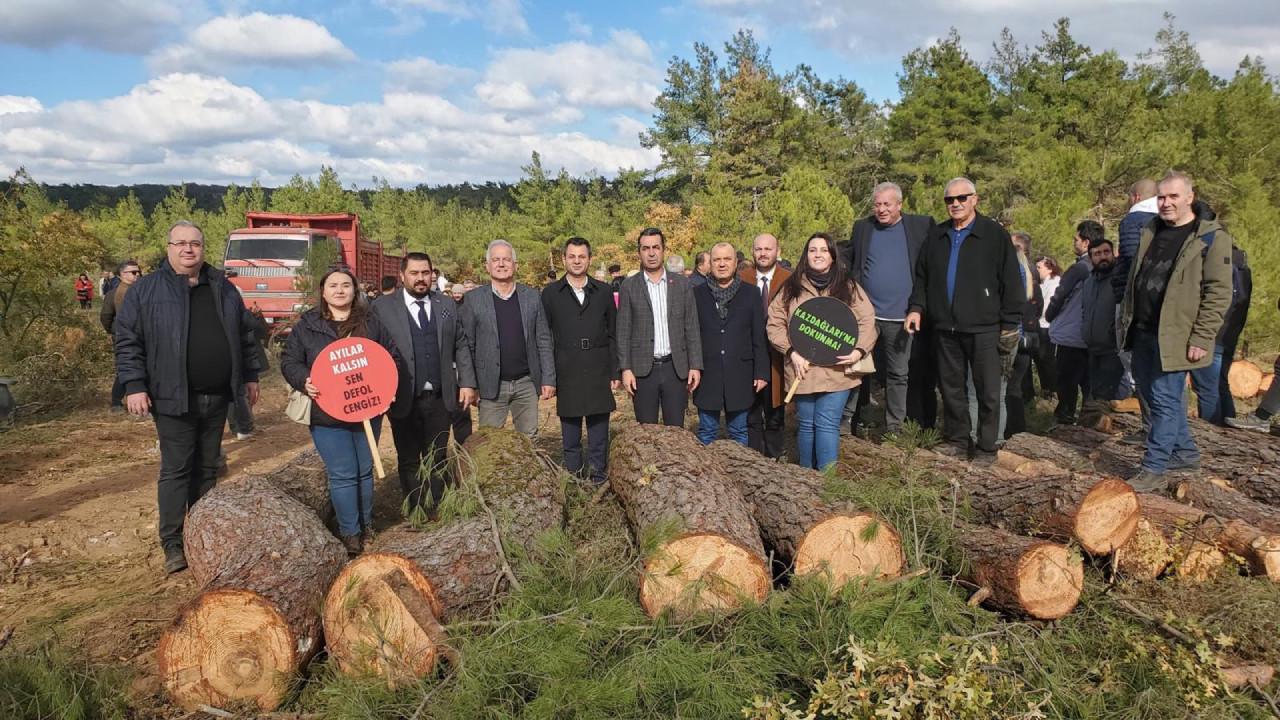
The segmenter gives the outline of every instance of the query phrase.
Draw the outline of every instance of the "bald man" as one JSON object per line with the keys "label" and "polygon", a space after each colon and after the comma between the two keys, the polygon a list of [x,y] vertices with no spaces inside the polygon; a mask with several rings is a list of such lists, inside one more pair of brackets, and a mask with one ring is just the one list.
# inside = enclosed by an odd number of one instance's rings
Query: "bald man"
{"label": "bald man", "polygon": [[[785,412],[783,380],[783,357],[769,346],[770,368],[769,384],[756,392],[755,402],[747,416],[748,445],[770,459],[781,459],[785,454],[783,435]],[[766,308],[792,273],[779,264],[779,242],[773,234],[763,233],[753,239],[751,267],[738,270],[742,282],[756,287],[761,293],[762,308]]]}
{"label": "bald man", "polygon": [[[1123,302],[1129,271],[1138,249],[1142,229],[1158,215],[1157,198],[1157,183],[1149,178],[1141,178],[1129,188],[1128,196],[1131,207],[1118,226],[1118,239],[1117,256],[1112,280],[1118,317],[1119,306]],[[1139,400],[1143,425],[1143,430],[1125,434],[1121,441],[1127,444],[1143,444],[1146,439],[1146,429],[1150,423],[1149,413],[1141,393],[1135,393]],[[1122,349],[1119,355],[1127,377],[1132,377],[1131,353]]]}

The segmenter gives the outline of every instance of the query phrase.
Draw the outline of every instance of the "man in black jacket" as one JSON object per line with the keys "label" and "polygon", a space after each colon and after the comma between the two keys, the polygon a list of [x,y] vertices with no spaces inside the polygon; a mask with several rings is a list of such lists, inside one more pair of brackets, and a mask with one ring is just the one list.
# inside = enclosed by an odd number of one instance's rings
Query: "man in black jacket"
{"label": "man in black jacket", "polygon": [[241,322],[245,309],[240,293],[218,270],[204,262],[204,235],[191,221],[179,221],[168,231],[167,258],[153,273],[137,281],[124,299],[113,325],[118,380],[125,386],[127,408],[133,415],[153,414],[160,443],[161,468],[158,486],[159,536],[165,555],[165,572],[177,572],[187,567],[181,537],[186,511],[214,486],[228,406],[234,396],[245,393],[251,405],[257,402],[259,361],[253,332]]}
{"label": "man in black jacket", "polygon": [[[912,355],[913,336],[904,327],[914,279],[913,270],[921,249],[934,224],[929,216],[902,214],[902,190],[896,183],[886,182],[876,186],[872,192],[873,215],[859,220],[854,224],[846,256],[851,275],[864,290],[874,306],[878,339],[873,350],[877,380],[885,391],[885,432],[897,432],[907,414],[909,366]],[[841,424],[841,433],[848,429],[851,421],[870,399],[870,383],[863,383],[859,392],[852,393]]]}
{"label": "man in black jacket", "polygon": [[1116,305],[1113,284],[1115,261],[1113,246],[1110,240],[1102,238],[1093,242],[1088,250],[1092,269],[1082,286],[1081,297],[1082,324],[1081,335],[1087,347],[1089,395],[1096,412],[1105,412],[1108,402],[1119,399],[1119,389],[1124,370],[1119,358],[1115,323]]}
{"label": "man in black jacket", "polygon": [[[132,285],[141,277],[141,270],[136,261],[131,259],[122,262],[118,269],[119,283],[104,294],[100,316],[100,320],[108,334],[114,335],[114,325],[116,316],[123,301]],[[112,411],[123,410],[124,404],[124,387],[117,377],[113,384],[110,401],[110,407]]]}
{"label": "man in black jacket", "polygon": [[[566,242],[563,255],[566,274],[543,289],[541,296],[544,312],[554,344],[554,362],[556,369],[556,410],[561,422],[564,465],[574,476],[587,473],[594,484],[603,485],[607,476],[610,413],[616,408],[613,392],[619,384],[615,338],[616,309],[609,284],[588,276],[591,259],[591,249],[588,240],[575,236]],[[588,462],[584,462],[582,432],[584,421],[586,426]]]}
{"label": "man in black jacket", "polygon": [[[987,464],[994,461],[1000,413],[1000,387],[1002,374],[1007,375],[1017,350],[1025,293],[1011,237],[1001,225],[975,211],[979,197],[973,182],[965,178],[956,178],[946,184],[944,199],[950,219],[935,226],[915,266],[915,277],[905,324],[908,333],[917,331],[926,312],[933,324],[945,419],[945,451],[955,455],[973,453],[974,459]],[[969,448],[970,427],[966,379],[971,371],[978,402],[978,429],[975,448]]]}

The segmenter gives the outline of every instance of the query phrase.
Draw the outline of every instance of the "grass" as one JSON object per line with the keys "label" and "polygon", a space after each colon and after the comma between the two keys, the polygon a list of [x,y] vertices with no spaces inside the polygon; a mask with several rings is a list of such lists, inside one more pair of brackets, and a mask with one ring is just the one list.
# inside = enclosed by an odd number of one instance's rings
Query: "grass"
{"label": "grass", "polygon": [[117,669],[82,665],[67,658],[64,652],[56,651],[46,646],[22,653],[11,652],[0,657],[0,716],[9,720],[44,720],[50,718],[65,720],[113,720],[131,717],[126,701],[127,673]]}

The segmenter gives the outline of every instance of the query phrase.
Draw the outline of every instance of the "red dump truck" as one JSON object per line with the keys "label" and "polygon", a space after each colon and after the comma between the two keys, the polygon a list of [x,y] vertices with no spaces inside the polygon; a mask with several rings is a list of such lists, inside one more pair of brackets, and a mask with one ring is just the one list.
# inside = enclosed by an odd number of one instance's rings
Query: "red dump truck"
{"label": "red dump truck", "polygon": [[307,255],[314,248],[328,244],[335,250],[336,263],[351,267],[360,281],[380,288],[383,276],[398,274],[402,253],[399,249],[388,248],[365,237],[357,213],[316,214],[312,215],[253,211],[246,213],[247,227],[230,232],[224,255],[223,269],[240,291],[248,308],[259,307],[275,334],[286,329],[296,314],[311,304],[314,295],[301,290],[299,281]]}

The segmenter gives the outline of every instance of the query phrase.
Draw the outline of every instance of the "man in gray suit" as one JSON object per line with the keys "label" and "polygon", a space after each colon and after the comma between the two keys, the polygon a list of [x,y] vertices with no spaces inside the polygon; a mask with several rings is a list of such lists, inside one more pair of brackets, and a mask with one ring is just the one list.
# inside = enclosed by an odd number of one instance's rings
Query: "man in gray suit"
{"label": "man in gray suit", "polygon": [[665,238],[657,228],[645,228],[638,238],[638,252],[642,271],[626,279],[620,287],[616,334],[622,385],[631,395],[637,422],[657,425],[660,408],[664,425],[682,426],[690,392],[698,388],[703,364],[701,339],[696,305],[689,280],[681,274],[667,272],[665,265]]}
{"label": "man in gray suit", "polygon": [[419,470],[424,463],[428,469],[430,493],[434,505],[441,499],[446,479],[445,450],[448,444],[453,412],[471,407],[476,401],[476,381],[470,345],[461,323],[457,306],[451,297],[437,291],[432,281],[433,269],[430,257],[426,253],[410,252],[401,262],[402,289],[377,297],[371,308],[392,334],[396,345],[407,360],[412,381],[397,388],[396,398],[388,413],[398,458],[398,472],[402,489],[412,505],[421,505],[423,501]]}
{"label": "man in gray suit", "polygon": [[480,426],[502,427],[510,413],[517,431],[532,436],[536,435],[538,424],[538,401],[555,397],[554,343],[543,310],[540,291],[514,281],[516,261],[514,249],[508,241],[499,239],[490,243],[487,249],[485,266],[492,284],[477,288],[462,306],[463,325],[471,347],[480,399],[478,417]]}

